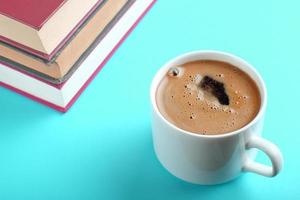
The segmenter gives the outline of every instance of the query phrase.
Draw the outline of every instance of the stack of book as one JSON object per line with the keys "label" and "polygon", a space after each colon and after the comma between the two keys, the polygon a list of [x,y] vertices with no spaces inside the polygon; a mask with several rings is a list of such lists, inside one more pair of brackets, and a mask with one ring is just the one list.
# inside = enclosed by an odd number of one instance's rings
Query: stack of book
{"label": "stack of book", "polygon": [[0,85],[13,90],[30,98],[63,112],[67,111],[105,63],[156,0],[35,0],[0,0]]}

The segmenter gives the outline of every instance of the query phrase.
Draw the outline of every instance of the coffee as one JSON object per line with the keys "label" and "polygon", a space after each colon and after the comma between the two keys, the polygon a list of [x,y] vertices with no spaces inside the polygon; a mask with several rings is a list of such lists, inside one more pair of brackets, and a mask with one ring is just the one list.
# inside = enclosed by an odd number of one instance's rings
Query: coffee
{"label": "coffee", "polygon": [[241,128],[250,122],[257,114],[260,108],[261,100],[258,88],[254,81],[244,72],[232,65],[224,62],[209,60],[200,60],[173,67],[168,71],[161,81],[156,92],[156,101],[159,111],[165,118],[176,126],[180,128],[194,133],[212,135],[228,133]]}

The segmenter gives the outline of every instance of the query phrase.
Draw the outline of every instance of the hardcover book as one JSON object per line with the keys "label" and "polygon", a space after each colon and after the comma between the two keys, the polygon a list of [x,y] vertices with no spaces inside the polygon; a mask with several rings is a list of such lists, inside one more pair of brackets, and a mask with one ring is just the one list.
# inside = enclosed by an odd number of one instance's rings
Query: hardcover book
{"label": "hardcover book", "polygon": [[88,54],[88,52],[93,43],[100,38],[103,38],[116,22],[126,11],[132,4],[135,0],[109,0],[100,5],[95,11],[69,40],[66,44],[54,57],[53,61],[48,62],[14,48],[11,47],[0,42],[0,62],[7,64],[26,72],[32,75],[50,82],[54,84],[59,84],[67,79],[85,58]]}
{"label": "hardcover book", "polygon": [[76,30],[95,9],[101,4],[103,0],[84,0],[84,4],[82,0],[0,0],[0,41],[19,48],[30,53],[45,59],[50,60],[52,57]]}
{"label": "hardcover book", "polygon": [[49,106],[63,112],[67,111],[73,104],[83,91],[113,54],[116,49],[124,40],[150,8],[154,4],[155,0],[136,0],[128,10],[117,22],[99,43],[95,47],[82,62],[80,65],[70,78],[62,84],[58,85],[54,85],[43,81],[13,68],[8,65],[0,64],[0,85],[26,96],[34,100]]}

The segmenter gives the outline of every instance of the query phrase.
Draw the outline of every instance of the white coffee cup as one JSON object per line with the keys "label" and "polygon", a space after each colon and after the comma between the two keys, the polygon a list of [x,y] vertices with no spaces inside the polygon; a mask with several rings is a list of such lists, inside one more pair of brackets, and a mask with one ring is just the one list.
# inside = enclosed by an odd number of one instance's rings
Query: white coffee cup
{"label": "white coffee cup", "polygon": [[[216,51],[195,51],[180,56],[172,60],[166,64],[158,71],[153,80],[150,91],[152,108],[152,128],[154,148],[158,159],[165,168],[172,174],[179,178],[191,183],[207,185],[223,183],[231,180],[237,177],[243,172],[253,172],[265,176],[272,177],[277,175],[281,169],[283,164],[283,160],[280,150],[273,144],[267,140],[261,137],[262,132],[267,101],[267,95],[264,82],[254,67],[239,57],[227,53]],[[174,66],[178,66],[185,63],[197,60],[213,60],[227,62],[239,68],[248,74],[256,83],[259,89],[261,98],[261,107],[256,117],[249,123],[245,126],[233,132],[217,135],[206,135],[196,134],[179,128],[164,118],[158,109],[156,102],[156,91],[160,82],[170,68]],[[254,161],[258,149],[262,151],[271,159],[272,166],[268,166]]]}

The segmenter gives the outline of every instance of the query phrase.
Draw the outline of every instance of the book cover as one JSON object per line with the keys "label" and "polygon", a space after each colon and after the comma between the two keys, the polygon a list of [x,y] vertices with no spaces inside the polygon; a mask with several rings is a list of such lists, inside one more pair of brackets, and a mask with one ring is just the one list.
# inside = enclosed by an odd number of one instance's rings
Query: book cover
{"label": "book cover", "polygon": [[53,108],[64,113],[74,104],[76,100],[97,74],[117,49],[142,18],[155,2],[155,0],[138,0],[133,4],[125,14],[89,55],[81,64],[79,67],[69,79],[61,85],[57,86],[48,84],[28,75],[0,63],[0,85],[1,85],[16,92]]}
{"label": "book cover", "polygon": [[57,54],[52,62],[45,62],[42,60],[18,50],[18,49],[0,43],[0,62],[8,64],[34,76],[54,84],[59,84],[66,80],[67,80],[85,58],[93,47],[93,43],[97,43],[103,38],[134,2],[136,0],[110,0],[101,5],[82,26],[72,37],[61,50]]}
{"label": "book cover", "polygon": [[40,29],[45,22],[64,4],[66,0],[0,0],[0,14],[4,15],[15,20],[32,27],[36,29]]}
{"label": "book cover", "polygon": [[50,61],[56,53],[71,38],[73,34],[88,18],[97,8],[101,4],[106,0],[85,0],[83,4],[81,0],[21,0],[0,0],[0,41],[20,49],[43,59]]}

